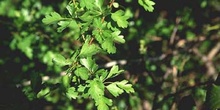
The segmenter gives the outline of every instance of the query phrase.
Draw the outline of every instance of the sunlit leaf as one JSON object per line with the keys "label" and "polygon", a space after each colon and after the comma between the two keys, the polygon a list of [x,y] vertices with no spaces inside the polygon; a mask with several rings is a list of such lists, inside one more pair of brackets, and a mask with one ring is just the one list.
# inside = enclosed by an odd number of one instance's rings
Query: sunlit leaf
{"label": "sunlit leaf", "polygon": [[57,22],[63,19],[60,15],[61,14],[59,14],[56,12],[51,12],[51,13],[46,15],[45,18],[42,19],[42,22],[46,24],[51,24],[55,22]]}
{"label": "sunlit leaf", "polygon": [[151,0],[138,0],[138,3],[142,6],[143,6],[146,11],[152,12],[154,9],[153,5],[155,5],[155,3]]}
{"label": "sunlit leaf", "polygon": [[121,10],[119,10],[111,14],[111,18],[116,22],[119,27],[126,28],[128,25],[128,21],[126,20],[130,17],[126,16],[125,17],[125,12]]}
{"label": "sunlit leaf", "polygon": [[75,89],[74,87],[71,87],[67,89],[67,94],[66,92],[67,98],[68,96],[71,100],[71,98],[76,99],[78,95],[78,94]]}

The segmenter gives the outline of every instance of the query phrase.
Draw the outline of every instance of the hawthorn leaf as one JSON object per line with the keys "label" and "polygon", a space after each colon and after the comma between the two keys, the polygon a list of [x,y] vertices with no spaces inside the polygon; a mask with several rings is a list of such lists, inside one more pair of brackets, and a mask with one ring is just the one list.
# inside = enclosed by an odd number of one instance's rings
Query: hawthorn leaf
{"label": "hawthorn leaf", "polygon": [[126,84],[129,82],[126,80],[124,80],[120,82],[116,82],[116,83],[118,86],[119,87],[124,90],[127,92],[125,93],[133,93],[134,91],[134,89],[133,89],[131,84]]}
{"label": "hawthorn leaf", "polygon": [[100,80],[103,81],[104,81],[108,74],[107,70],[103,69],[101,69],[97,71],[96,74],[99,75]]}
{"label": "hawthorn leaf", "polygon": [[117,83],[112,83],[107,86],[106,87],[109,92],[115,97],[116,97],[123,93],[124,92],[123,89],[119,88],[116,84]]}
{"label": "hawthorn leaf", "polygon": [[37,94],[37,98],[40,98],[45,96],[49,94],[50,90],[48,86],[47,88],[43,89]]}
{"label": "hawthorn leaf", "polygon": [[122,28],[126,28],[128,25],[128,21],[126,20],[130,17],[126,16],[125,17],[125,12],[123,10],[119,10],[113,13],[111,13],[111,18],[116,22],[118,26]]}
{"label": "hawthorn leaf", "polygon": [[63,19],[65,19],[61,17],[59,13],[55,12],[51,12],[51,13],[46,15],[45,18],[42,19],[42,22],[45,24],[53,24],[51,23],[57,22]]}
{"label": "hawthorn leaf", "polygon": [[82,7],[86,7],[87,9],[91,9],[95,6],[94,5],[95,0],[80,0],[80,6]]}
{"label": "hawthorn leaf", "polygon": [[122,32],[118,31],[116,31],[112,33],[113,36],[115,41],[119,42],[120,43],[125,43],[125,40],[123,35],[118,35]]}
{"label": "hawthorn leaf", "polygon": [[80,52],[79,56],[83,57],[87,57],[92,56],[97,53],[98,53],[100,49],[97,45],[93,44],[89,44],[89,39],[87,39],[83,45]]}
{"label": "hawthorn leaf", "polygon": [[52,60],[53,63],[59,66],[63,66],[70,65],[70,61],[69,63],[65,58],[65,57],[60,54],[55,54]]}
{"label": "hawthorn leaf", "polygon": [[116,46],[115,48],[114,43],[112,39],[105,39],[105,40],[101,45],[104,50],[107,50],[108,53],[115,53],[116,51]]}
{"label": "hawthorn leaf", "polygon": [[151,0],[138,0],[138,3],[143,7],[144,7],[145,10],[151,12],[154,10],[153,4],[154,6],[155,4],[156,3]]}
{"label": "hawthorn leaf", "polygon": [[78,95],[78,93],[76,92],[74,87],[71,87],[67,89],[67,94],[66,92],[67,97],[71,99],[71,98],[76,99]]}
{"label": "hawthorn leaf", "polygon": [[104,95],[104,86],[103,82],[99,81],[101,80],[95,79],[93,80],[91,80],[89,85],[90,87],[88,91],[89,95],[95,100],[96,105],[98,105],[98,102],[100,98]]}
{"label": "hawthorn leaf", "polygon": [[86,67],[89,71],[94,72],[98,69],[98,66],[95,62],[91,57],[86,57],[88,58],[84,58],[80,59],[80,63],[84,66],[85,66],[85,69]]}
{"label": "hawthorn leaf", "polygon": [[75,74],[78,76],[83,80],[87,80],[89,77],[88,73],[90,72],[86,69],[88,68],[83,67],[79,67],[81,68],[77,68],[75,71]]}
{"label": "hawthorn leaf", "polygon": [[114,74],[114,76],[119,74],[120,73],[124,71],[122,70],[119,71],[119,69],[117,65],[114,65],[111,69],[106,79],[107,79],[113,76]]}
{"label": "hawthorn leaf", "polygon": [[58,24],[60,27],[57,28],[57,32],[61,32],[70,25],[71,21],[59,21]]}
{"label": "hawthorn leaf", "polygon": [[112,100],[107,98],[103,96],[102,95],[99,99],[97,104],[96,105],[98,109],[99,110],[109,110],[109,107],[107,106],[112,106]]}

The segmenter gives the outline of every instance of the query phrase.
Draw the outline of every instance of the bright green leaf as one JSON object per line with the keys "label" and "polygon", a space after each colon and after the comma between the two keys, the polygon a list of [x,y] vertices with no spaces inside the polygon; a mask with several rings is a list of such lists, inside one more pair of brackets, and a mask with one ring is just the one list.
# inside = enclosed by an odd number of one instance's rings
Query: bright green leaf
{"label": "bright green leaf", "polygon": [[116,22],[119,27],[126,28],[128,25],[128,21],[126,20],[130,17],[123,15],[126,13],[124,11],[120,10],[117,11],[111,14],[111,18]]}
{"label": "bright green leaf", "polygon": [[60,27],[57,28],[57,32],[61,32],[70,25],[71,21],[59,21],[58,24]]}
{"label": "bright green leaf", "polygon": [[79,67],[81,68],[77,68],[75,71],[75,74],[78,76],[83,80],[87,80],[89,77],[88,73],[90,72],[86,69],[88,68],[83,67]]}
{"label": "bright green leaf", "polygon": [[94,72],[98,69],[98,66],[95,62],[91,57],[86,57],[88,58],[84,58],[80,59],[80,63],[88,69],[89,71]]}
{"label": "bright green leaf", "polygon": [[61,77],[61,83],[64,88],[65,89],[70,87],[70,77],[67,75],[65,75]]}
{"label": "bright green leaf", "polygon": [[96,103],[98,103],[100,96],[101,98],[104,94],[104,84],[99,80],[95,79],[89,82],[91,83],[89,84],[90,88],[89,88],[88,92],[93,99],[94,99]]}
{"label": "bright green leaf", "polygon": [[79,56],[83,57],[87,57],[92,56],[97,53],[98,53],[100,49],[97,45],[93,44],[89,44],[89,39],[87,39],[83,45],[81,50]]}
{"label": "bright green leaf", "polygon": [[119,35],[120,33],[120,31],[116,31],[112,33],[113,36],[115,41],[122,43],[125,43],[125,39],[123,38],[124,36],[123,35]]}
{"label": "bright green leaf", "polygon": [[71,100],[71,98],[76,99],[78,95],[78,93],[76,92],[74,87],[71,87],[67,89],[67,94],[66,92],[67,98],[68,96]]}
{"label": "bright green leaf", "polygon": [[129,82],[126,80],[124,80],[120,82],[115,83],[119,86],[117,87],[119,87],[124,90],[128,93],[133,93],[134,91],[134,89],[133,89],[131,84],[126,84]]}
{"label": "bright green leaf", "polygon": [[117,83],[112,83],[107,86],[106,87],[111,94],[116,97],[123,93],[124,92],[123,89],[119,88],[116,84]]}
{"label": "bright green leaf", "polygon": [[91,9],[95,6],[94,5],[95,0],[80,0],[80,6],[82,7],[86,7],[87,9]]}
{"label": "bright green leaf", "polygon": [[101,81],[104,81],[108,74],[107,70],[103,69],[101,69],[96,72],[96,73],[99,77]]}
{"label": "bright green leaf", "polygon": [[70,62],[68,62],[65,58],[65,57],[60,54],[55,54],[52,60],[54,64],[61,66],[65,66],[70,64]]}
{"label": "bright green leaf", "polygon": [[142,6],[143,6],[146,11],[152,12],[154,9],[153,5],[155,5],[155,3],[151,0],[138,0],[138,3]]}
{"label": "bright green leaf", "polygon": [[51,12],[51,13],[46,15],[45,18],[42,19],[42,22],[46,24],[51,24],[55,22],[57,22],[63,19],[57,12]]}
{"label": "bright green leaf", "polygon": [[49,94],[50,90],[48,86],[47,88],[43,89],[37,94],[37,98],[40,98],[45,96]]}
{"label": "bright green leaf", "polygon": [[115,48],[113,40],[109,39],[106,39],[101,45],[104,50],[107,50],[108,53],[115,53],[116,51],[116,46]]}
{"label": "bright green leaf", "polygon": [[114,65],[111,69],[106,79],[107,79],[113,76],[113,75],[117,75],[122,72],[124,71],[122,70],[119,71],[119,69],[117,65]]}
{"label": "bright green leaf", "polygon": [[98,106],[98,110],[109,110],[109,107],[107,107],[112,105],[112,100],[107,98],[103,96],[101,97],[100,97],[96,106]]}

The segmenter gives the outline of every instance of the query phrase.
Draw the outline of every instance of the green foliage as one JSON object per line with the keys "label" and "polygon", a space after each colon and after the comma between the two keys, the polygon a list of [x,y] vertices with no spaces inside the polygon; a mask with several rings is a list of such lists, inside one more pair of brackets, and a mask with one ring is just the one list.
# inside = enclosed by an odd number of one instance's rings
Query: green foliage
{"label": "green foliage", "polygon": [[[192,106],[203,109],[219,109],[219,86],[218,81],[212,82],[220,71],[219,38],[219,19],[218,15],[220,2],[218,0],[182,1],[176,1],[170,2],[164,1],[142,0],[127,0],[123,1],[109,0],[58,0],[50,2],[39,0],[4,0],[0,2],[0,33],[5,33],[1,35],[0,46],[1,51],[0,58],[0,80],[1,94],[0,109],[12,109],[19,106],[19,109],[26,110],[25,105],[34,105],[35,109],[43,110],[49,102],[51,109],[66,110],[82,109],[91,110],[96,109],[101,110],[116,109],[120,110],[129,109],[133,110],[150,109],[180,109]],[[156,3],[155,13],[147,13],[153,11]],[[23,92],[21,97],[17,91]],[[203,108],[205,104],[207,108]]]}
{"label": "green foliage", "polygon": [[208,90],[207,93],[206,102],[207,100],[207,106],[212,110],[220,109],[220,99],[219,101],[220,97],[220,93],[219,95],[220,87],[218,85],[212,84]]}

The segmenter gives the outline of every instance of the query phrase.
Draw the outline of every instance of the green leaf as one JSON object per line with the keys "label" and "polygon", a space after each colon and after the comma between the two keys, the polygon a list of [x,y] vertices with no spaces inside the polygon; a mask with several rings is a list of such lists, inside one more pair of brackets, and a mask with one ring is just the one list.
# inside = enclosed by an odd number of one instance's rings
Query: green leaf
{"label": "green leaf", "polygon": [[104,2],[104,0],[95,0],[95,3],[94,3],[96,7],[98,7],[101,11],[102,6]]}
{"label": "green leaf", "polygon": [[104,85],[100,80],[94,79],[95,80],[91,80],[89,85],[90,87],[88,91],[88,92],[93,99],[94,99],[97,104],[99,100],[104,94]]}
{"label": "green leaf", "polygon": [[109,39],[105,39],[105,40],[101,45],[104,50],[107,50],[108,53],[115,53],[116,51],[116,46],[115,48],[114,43],[112,39],[108,38]]}
{"label": "green leaf", "polygon": [[57,12],[51,12],[51,13],[46,15],[45,18],[42,19],[42,22],[46,24],[51,24],[55,22],[57,22],[63,19]]}
{"label": "green leaf", "polygon": [[109,107],[107,106],[112,106],[112,100],[107,98],[103,96],[101,97],[100,97],[96,106],[98,106],[98,110],[109,110]]}
{"label": "green leaf", "polygon": [[65,75],[61,77],[61,83],[65,90],[66,89],[70,87],[70,77],[67,75]]}
{"label": "green leaf", "polygon": [[111,34],[114,36],[114,40],[121,43],[125,43],[125,39],[123,37],[125,36],[121,35],[118,35],[122,32],[118,31],[116,31]]}
{"label": "green leaf", "polygon": [[212,110],[215,110],[220,109],[220,86],[218,86],[214,84],[212,84],[208,90],[206,96],[207,94],[206,99],[208,107]]}
{"label": "green leaf", "polygon": [[69,63],[65,58],[65,57],[60,54],[55,54],[52,60],[54,64],[61,66],[63,66],[70,65],[70,61]]}
{"label": "green leaf", "polygon": [[95,0],[80,0],[80,6],[82,7],[86,7],[87,9],[91,9],[95,6],[94,5]]}
{"label": "green leaf", "polygon": [[88,73],[89,73],[88,69],[84,67],[79,67],[81,68],[77,68],[75,71],[75,74],[81,78],[83,80],[87,80],[89,77]]}
{"label": "green leaf", "polygon": [[115,83],[119,86],[117,87],[119,87],[124,90],[128,93],[133,93],[134,91],[134,89],[133,89],[131,84],[126,84],[129,82],[126,80],[124,80],[120,82]]}
{"label": "green leaf", "polygon": [[138,3],[143,7],[144,7],[145,10],[151,12],[154,10],[153,4],[154,6],[155,4],[153,1],[149,0],[138,0]]}
{"label": "green leaf", "polygon": [[119,10],[111,14],[111,18],[116,22],[118,26],[122,28],[126,28],[128,25],[128,21],[126,20],[130,17],[126,16],[125,17],[125,12],[123,10]]}
{"label": "green leaf", "polygon": [[84,66],[91,72],[95,72],[98,68],[98,66],[95,62],[91,57],[86,57],[88,58],[84,58],[80,59],[80,63]]}
{"label": "green leaf", "polygon": [[61,32],[70,25],[71,21],[59,21],[58,24],[60,27],[57,28],[57,32]]}
{"label": "green leaf", "polygon": [[76,92],[74,87],[71,87],[67,89],[67,94],[66,92],[67,97],[71,99],[71,98],[76,99],[78,95],[78,93]]}
{"label": "green leaf", "polygon": [[97,45],[93,44],[89,44],[89,39],[86,39],[85,43],[84,43],[80,52],[79,56],[84,57],[88,57],[92,56],[97,53],[98,53],[100,49]]}
{"label": "green leaf", "polygon": [[43,89],[37,94],[37,98],[45,97],[45,96],[49,94],[50,90],[48,86],[47,88]]}
{"label": "green leaf", "polygon": [[111,94],[115,97],[116,97],[123,93],[124,92],[123,89],[119,88],[116,84],[118,83],[112,83],[107,86],[106,87]]}
{"label": "green leaf", "polygon": [[107,70],[103,69],[101,69],[96,72],[96,73],[99,77],[101,81],[104,81],[106,78],[108,74]]}
{"label": "green leaf", "polygon": [[106,79],[107,79],[113,76],[113,75],[117,75],[121,73],[122,72],[124,71],[122,70],[119,71],[119,69],[117,65],[114,65],[111,69]]}

